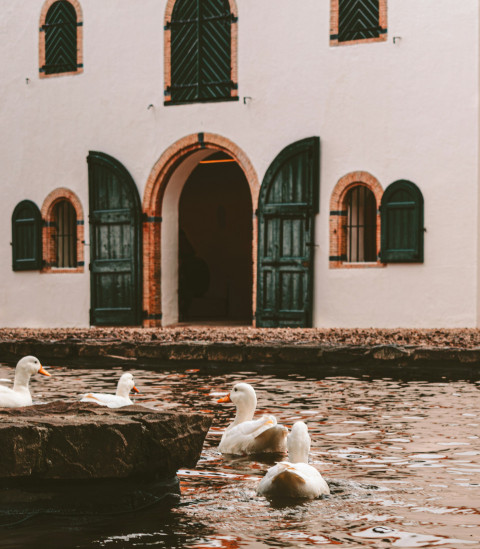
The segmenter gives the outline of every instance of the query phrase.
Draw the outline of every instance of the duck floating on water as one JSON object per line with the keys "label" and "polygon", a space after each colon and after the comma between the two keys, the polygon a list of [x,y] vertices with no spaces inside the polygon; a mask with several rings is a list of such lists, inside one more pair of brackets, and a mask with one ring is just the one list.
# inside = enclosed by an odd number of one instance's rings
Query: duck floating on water
{"label": "duck floating on water", "polygon": [[28,355],[19,360],[16,366],[13,388],[11,388],[0,385],[0,407],[7,407],[12,408],[32,405],[32,399],[29,388],[29,381],[31,376],[38,373],[47,376],[52,376],[43,367],[38,358]]}
{"label": "duck floating on water", "polygon": [[96,404],[113,408],[117,408],[125,406],[132,405],[133,403],[129,396],[131,390],[137,393],[140,391],[136,388],[133,376],[131,373],[124,373],[119,379],[117,387],[116,394],[98,393],[87,393],[81,398],[81,402],[91,402]]}
{"label": "duck floating on water", "polygon": [[236,407],[236,415],[235,419],[224,432],[219,447],[219,451],[224,454],[242,455],[264,453],[282,453],[286,451],[286,438],[288,431],[286,427],[277,424],[276,418],[272,415],[265,415],[255,421],[253,418],[257,403],[256,393],[252,386],[247,383],[237,383],[228,395],[218,400],[219,403],[226,402],[232,402]]}
{"label": "duck floating on water", "polygon": [[294,424],[290,433],[287,438],[288,461],[281,462],[270,468],[257,487],[257,494],[273,498],[294,498],[311,499],[330,494],[328,485],[316,468],[308,464],[308,458],[311,441],[306,424],[300,420]]}

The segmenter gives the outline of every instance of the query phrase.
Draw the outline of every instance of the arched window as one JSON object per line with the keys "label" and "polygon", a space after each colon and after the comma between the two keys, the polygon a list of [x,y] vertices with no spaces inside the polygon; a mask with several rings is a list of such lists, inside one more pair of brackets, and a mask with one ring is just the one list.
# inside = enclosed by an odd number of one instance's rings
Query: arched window
{"label": "arched window", "polygon": [[14,271],[29,270],[40,270],[42,263],[41,219],[41,214],[36,204],[29,200],[24,200],[16,206],[12,215],[12,267]]}
{"label": "arched window", "polygon": [[378,257],[380,246],[380,220],[379,205],[384,191],[377,179],[367,172],[350,172],[341,178],[335,187],[331,197],[330,206],[330,268],[383,266]]}
{"label": "arched window", "polygon": [[371,262],[376,261],[377,257],[376,250],[376,203],[374,193],[363,185],[356,185],[349,190],[346,197],[347,210],[346,241],[347,245],[346,250],[347,262]]}
{"label": "arched window", "polygon": [[77,263],[76,252],[76,246],[77,236],[76,232],[77,224],[76,212],[71,203],[67,200],[61,200],[55,205],[53,214],[55,219],[56,225],[55,245],[56,253],[56,262],[55,266],[61,268],[75,268]]}
{"label": "arched window", "polygon": [[331,35],[330,37],[332,45],[366,42],[385,41],[387,34],[387,0],[331,0]]}
{"label": "arched window", "polygon": [[43,230],[43,272],[57,273],[70,272],[83,272],[84,266],[84,223],[82,206],[77,196],[67,188],[56,188],[46,198],[42,206]]}
{"label": "arched window", "polygon": [[423,196],[419,188],[412,182],[405,180],[398,180],[387,187],[381,201],[381,258],[384,263],[415,262],[423,262],[424,234],[423,222],[424,214],[424,205]]}
{"label": "arched window", "polygon": [[237,99],[236,66],[235,61],[237,36],[236,25],[237,17],[232,11],[230,0],[171,0],[167,7],[165,31],[165,65],[166,69],[165,80],[165,104],[173,104]]}
{"label": "arched window", "polygon": [[83,66],[81,58],[81,40],[82,36],[81,29],[82,23],[79,19],[79,6],[66,0],[58,0],[53,2],[49,1],[44,5],[40,30],[40,70],[41,76],[81,72]]}

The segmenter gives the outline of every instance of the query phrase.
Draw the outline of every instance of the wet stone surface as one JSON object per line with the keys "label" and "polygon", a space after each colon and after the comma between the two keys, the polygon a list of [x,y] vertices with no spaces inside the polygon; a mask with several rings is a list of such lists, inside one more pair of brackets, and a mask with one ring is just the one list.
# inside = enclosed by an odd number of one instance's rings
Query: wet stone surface
{"label": "wet stone surface", "polygon": [[139,405],[113,409],[80,402],[58,402],[16,409],[0,409],[0,478],[4,486],[6,480],[27,478],[31,479],[66,479],[70,480],[89,479],[139,478],[151,480],[165,479],[174,476],[180,466],[194,466],[199,458],[205,437],[211,423],[211,417],[205,414],[153,410]]}

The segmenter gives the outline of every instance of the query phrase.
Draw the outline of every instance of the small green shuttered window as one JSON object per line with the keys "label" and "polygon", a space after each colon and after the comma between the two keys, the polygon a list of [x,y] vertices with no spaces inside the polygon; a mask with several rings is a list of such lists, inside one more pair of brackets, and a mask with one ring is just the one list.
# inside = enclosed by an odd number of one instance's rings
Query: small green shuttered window
{"label": "small green shuttered window", "polygon": [[228,0],[178,0],[174,7],[171,20],[167,25],[171,32],[171,84],[167,88],[166,93],[171,99],[165,103],[184,103],[236,99],[231,92],[237,85],[231,81],[231,25],[236,19],[231,12]]}
{"label": "small green shuttered window", "polygon": [[424,210],[422,193],[414,183],[406,180],[400,180],[391,184],[384,192],[381,203],[381,261],[385,263],[404,262],[423,262],[424,236],[423,224],[424,220]]}
{"label": "small green shuttered window", "polygon": [[379,0],[339,0],[338,42],[354,41],[380,37],[382,30],[379,23]]}
{"label": "small green shuttered window", "polygon": [[36,204],[29,200],[24,200],[17,205],[12,215],[12,267],[14,271],[29,270],[39,270],[42,265],[41,234],[41,214]]}
{"label": "small green shuttered window", "polygon": [[45,33],[45,65],[39,70],[47,74],[53,74],[77,71],[78,66],[77,63],[77,19],[76,12],[71,3],[65,0],[61,0],[54,3],[49,9],[46,16],[45,23],[40,31]]}

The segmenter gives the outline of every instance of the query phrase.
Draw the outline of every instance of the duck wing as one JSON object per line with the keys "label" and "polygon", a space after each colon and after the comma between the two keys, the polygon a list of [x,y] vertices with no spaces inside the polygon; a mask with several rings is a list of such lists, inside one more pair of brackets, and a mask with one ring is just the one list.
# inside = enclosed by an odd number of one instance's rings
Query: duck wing
{"label": "duck wing", "polygon": [[222,453],[237,455],[270,452],[284,452],[286,449],[285,441],[288,430],[283,426],[277,425],[276,417],[269,415],[265,415],[258,419],[244,422],[232,427],[228,428],[222,437],[219,449]]}

